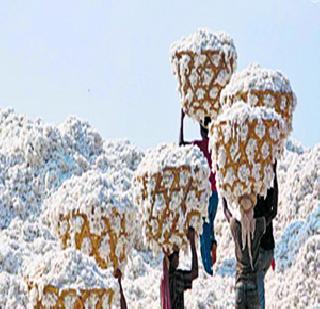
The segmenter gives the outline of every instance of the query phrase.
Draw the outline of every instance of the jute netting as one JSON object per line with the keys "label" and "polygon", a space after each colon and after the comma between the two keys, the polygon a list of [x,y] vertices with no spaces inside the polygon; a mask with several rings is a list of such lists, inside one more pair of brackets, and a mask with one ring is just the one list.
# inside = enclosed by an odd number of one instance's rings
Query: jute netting
{"label": "jute netting", "polygon": [[[95,258],[99,266],[103,268],[113,267],[115,269],[122,268],[124,263],[126,263],[128,254],[126,246],[127,242],[126,239],[131,237],[130,236],[126,228],[132,222],[127,222],[125,215],[118,212],[116,208],[112,208],[112,213],[108,216],[102,216],[93,223],[89,223],[93,219],[78,211],[73,211],[67,215],[60,215],[60,219],[58,222],[58,234],[61,241],[62,248],[73,247]],[[100,227],[98,234],[94,229],[89,226],[95,224]],[[114,224],[117,220],[120,224],[120,229],[115,229]]]}
{"label": "jute netting", "polygon": [[285,125],[285,133],[287,137],[292,130],[292,124],[293,112],[296,106],[296,97],[291,88],[289,80],[278,71],[268,70],[262,68],[258,65],[253,64],[241,72],[234,74],[229,83],[221,93],[220,99],[221,101],[222,107],[228,106],[229,107],[239,101],[243,101],[254,107],[262,107],[271,108],[283,118]]}
{"label": "jute netting", "polygon": [[111,267],[115,270],[119,268],[123,270],[133,245],[137,230],[132,223],[135,222],[137,208],[133,206],[131,192],[117,186],[116,181],[120,181],[109,177],[107,174],[101,174],[98,172],[92,171],[86,173],[79,177],[74,177],[66,182],[52,197],[49,202],[49,218],[53,229],[55,233],[59,238],[62,249],[70,247],[80,250],[84,253],[95,258],[98,265],[102,268],[107,268]]}
{"label": "jute netting", "polygon": [[30,264],[27,270],[25,279],[27,283],[29,292],[29,304],[34,308],[115,308],[119,307],[120,295],[118,281],[114,278],[112,270],[103,270],[98,267],[93,259],[82,253],[72,248],[67,250],[58,250],[55,252],[48,252],[43,256],[35,258]]}
{"label": "jute netting", "polygon": [[117,307],[114,302],[114,295],[115,293],[113,289],[86,289],[80,290],[80,294],[76,289],[60,289],[51,285],[47,285],[43,287],[42,295],[41,300],[39,297],[33,307],[39,309],[53,308],[58,309],[68,309],[75,308],[73,309],[95,308],[104,309],[115,308]]}
{"label": "jute netting", "polygon": [[244,194],[265,196],[268,188],[272,186],[274,177],[273,166],[275,160],[279,158],[283,150],[284,130],[283,120],[274,111],[263,108],[252,108],[242,102],[237,102],[231,109],[227,109],[216,121],[210,128],[210,146],[212,151],[213,167],[216,171],[216,180],[218,185],[220,196],[225,198],[231,203],[239,204],[239,200]]}
{"label": "jute netting", "polygon": [[171,58],[172,70],[178,81],[178,87],[180,94],[182,107],[187,115],[204,125],[204,118],[209,117],[214,120],[219,113],[220,107],[219,97],[221,91],[229,81],[236,67],[236,60],[237,56],[232,39],[223,33],[213,33],[200,30],[193,35],[180,41],[175,42],[171,48]]}
{"label": "jute netting", "polygon": [[[136,201],[139,206],[145,240],[154,253],[164,250],[171,253],[174,247],[182,249],[186,249],[188,243],[186,235],[189,226],[193,226],[198,235],[202,233],[202,228],[203,220],[208,218],[208,204],[211,191],[209,180],[210,170],[207,162],[200,151],[195,146],[188,146],[179,148],[178,146],[168,146],[168,149],[163,149],[163,154],[160,148],[146,155],[137,171],[135,178],[136,194]],[[173,161],[176,154],[177,161]],[[154,168],[159,171],[154,173]],[[166,155],[168,160],[165,159]]]}

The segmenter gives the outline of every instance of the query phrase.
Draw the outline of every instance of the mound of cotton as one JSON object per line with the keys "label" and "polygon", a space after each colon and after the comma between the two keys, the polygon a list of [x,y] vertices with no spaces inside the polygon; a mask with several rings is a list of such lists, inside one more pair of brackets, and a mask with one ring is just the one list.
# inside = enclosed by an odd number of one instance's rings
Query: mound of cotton
{"label": "mound of cotton", "polygon": [[176,42],[171,45],[170,54],[170,59],[173,73],[176,77],[178,82],[181,99],[181,105],[187,115],[204,125],[204,121],[205,117],[216,118],[219,112],[220,108],[219,96],[222,89],[229,81],[233,72],[236,68],[236,61],[237,57],[235,47],[230,36],[223,32],[212,32],[207,29],[200,29],[195,33]]}
{"label": "mound of cotton", "polygon": [[[83,294],[84,290],[90,293],[91,290],[100,289],[112,290],[114,295],[115,304],[119,303],[119,290],[117,281],[114,279],[112,270],[101,271],[96,265],[94,260],[78,251],[71,249],[55,252],[50,252],[34,260],[29,266],[26,274],[28,282],[31,284],[32,288],[30,292],[30,302],[35,305],[39,301],[46,306],[54,306],[57,301],[57,296],[60,296],[62,291],[71,289],[76,291],[77,296]],[[99,300],[95,297],[88,297],[86,306],[94,305]],[[46,287],[53,287],[59,290],[58,294],[44,292]],[[108,308],[108,302],[109,300],[106,294],[103,308]],[[75,295],[74,298],[68,301],[73,302],[77,300]],[[71,304],[66,304],[66,308],[72,308]]]}
{"label": "mound of cotton", "polygon": [[171,252],[175,245],[181,248],[186,248],[187,243],[186,234],[189,225],[193,226],[198,234],[202,234],[202,217],[208,217],[207,207],[210,195],[210,189],[209,178],[210,170],[207,161],[199,149],[193,145],[180,147],[174,144],[163,144],[154,149],[147,152],[145,157],[141,162],[135,174],[135,189],[137,203],[138,203],[143,225],[145,238],[152,250],[156,253],[164,249]]}
{"label": "mound of cotton", "polygon": [[279,159],[283,149],[284,127],[283,120],[271,109],[252,107],[242,102],[238,102],[230,108],[224,111],[210,127],[210,145],[212,152],[212,157],[213,169],[216,170],[216,178],[220,195],[228,200],[230,204],[234,203],[239,205],[239,200],[244,194],[266,196],[267,189],[272,186],[274,177],[273,166],[276,159]]}
{"label": "mound of cotton", "polygon": [[288,136],[292,129],[292,122],[293,112],[296,106],[296,97],[292,89],[289,80],[281,72],[263,68],[256,64],[251,64],[249,67],[240,72],[234,73],[228,85],[221,91],[220,100],[223,107],[231,106],[238,101],[242,100],[252,106],[262,106],[273,109],[284,119],[286,126],[286,133]]}

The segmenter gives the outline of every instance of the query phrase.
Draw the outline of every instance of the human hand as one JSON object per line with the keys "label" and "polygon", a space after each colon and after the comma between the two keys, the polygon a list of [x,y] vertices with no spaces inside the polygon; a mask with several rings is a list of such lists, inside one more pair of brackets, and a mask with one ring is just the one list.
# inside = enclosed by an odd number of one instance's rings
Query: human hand
{"label": "human hand", "polygon": [[185,113],[182,107],[181,110],[181,119],[183,120],[185,116]]}
{"label": "human hand", "polygon": [[277,170],[277,160],[275,160],[275,162],[273,166],[273,170],[275,174]]}
{"label": "human hand", "polygon": [[191,226],[189,226],[187,233],[187,237],[190,243],[194,243],[195,241],[195,231],[193,227]]}
{"label": "human hand", "polygon": [[114,275],[116,279],[118,279],[119,282],[121,282],[122,277],[122,273],[120,269],[118,268],[117,268]]}

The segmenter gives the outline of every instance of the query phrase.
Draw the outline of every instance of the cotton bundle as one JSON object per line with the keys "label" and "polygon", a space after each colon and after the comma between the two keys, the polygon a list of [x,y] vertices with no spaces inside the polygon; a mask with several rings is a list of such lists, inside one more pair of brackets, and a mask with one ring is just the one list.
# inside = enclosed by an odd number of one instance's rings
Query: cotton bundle
{"label": "cotton bundle", "polygon": [[119,286],[110,269],[103,271],[97,267],[95,261],[80,252],[73,249],[70,249],[56,252],[52,251],[36,259],[29,265],[26,276],[29,288],[29,308],[111,308],[115,308],[119,307]]}
{"label": "cotton bundle", "polygon": [[213,168],[216,169],[216,178],[219,190],[220,196],[226,198],[231,203],[239,204],[239,200],[244,194],[266,196],[267,189],[272,186],[274,177],[273,166],[275,160],[279,158],[283,149],[283,143],[285,132],[284,124],[282,118],[271,109],[252,107],[243,102],[237,102],[230,108],[225,110],[210,127],[210,147],[212,152]]}
{"label": "cotton bundle", "polygon": [[207,161],[201,152],[196,146],[190,145],[180,147],[174,144],[163,144],[152,150],[148,151],[145,157],[141,162],[135,174],[136,200],[139,206],[140,213],[144,230],[144,237],[155,254],[163,249],[172,253],[174,246],[184,249],[187,248],[187,243],[186,233],[189,225],[194,227],[198,235],[202,233],[202,228],[203,218],[207,218],[208,214],[208,206],[211,190],[209,180],[210,170]]}
{"label": "cotton bundle", "polygon": [[187,115],[204,125],[204,118],[208,116],[212,119],[216,118],[220,109],[220,105],[219,98],[221,90],[226,86],[236,68],[236,63],[237,55],[233,41],[230,36],[223,32],[211,32],[207,29],[199,29],[197,32],[172,44],[170,50],[170,57],[173,74],[176,76],[178,81],[182,107]]}
{"label": "cotton bundle", "polygon": [[242,71],[233,75],[228,85],[222,90],[220,98],[223,107],[229,107],[238,101],[241,100],[254,107],[264,107],[274,109],[284,120],[286,137],[292,130],[292,120],[293,114],[296,104],[296,97],[292,89],[289,81],[281,72],[262,68],[257,64],[251,64],[249,67]]}
{"label": "cotton bundle", "polygon": [[[130,192],[123,190],[124,186],[121,183],[116,174],[112,175],[105,174],[95,171],[90,171],[80,176],[75,176],[63,184],[52,197],[47,201],[49,216],[54,231],[61,241],[62,249],[71,246],[95,258],[99,266],[103,268],[113,267],[122,269],[126,262],[129,253],[132,248],[132,241],[137,231],[132,223],[135,219],[136,211],[135,207],[133,206]],[[124,176],[126,171],[122,170]]]}

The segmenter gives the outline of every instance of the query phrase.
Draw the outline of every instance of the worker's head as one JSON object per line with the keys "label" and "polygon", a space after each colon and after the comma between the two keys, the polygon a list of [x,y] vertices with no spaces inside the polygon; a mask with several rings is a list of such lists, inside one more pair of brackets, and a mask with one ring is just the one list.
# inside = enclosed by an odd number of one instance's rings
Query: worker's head
{"label": "worker's head", "polygon": [[211,121],[210,117],[205,117],[204,120],[203,125],[201,122],[200,125],[200,132],[201,136],[203,139],[207,139],[209,135],[209,130],[208,128]]}
{"label": "worker's head", "polygon": [[246,213],[247,213],[256,205],[257,201],[257,196],[254,194],[244,194],[239,200],[240,206],[243,212]]}
{"label": "worker's head", "polygon": [[172,254],[169,255],[170,270],[171,269],[176,270],[178,268],[179,264],[179,249],[175,248]]}

